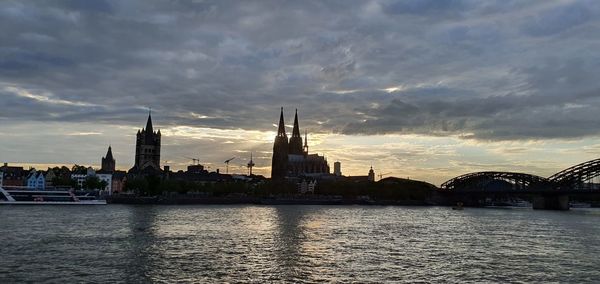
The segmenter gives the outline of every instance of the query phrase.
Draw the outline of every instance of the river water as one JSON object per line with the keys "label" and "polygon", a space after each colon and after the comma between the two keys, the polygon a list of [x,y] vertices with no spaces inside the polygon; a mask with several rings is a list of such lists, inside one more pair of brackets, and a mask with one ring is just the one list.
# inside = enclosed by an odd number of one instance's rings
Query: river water
{"label": "river water", "polygon": [[26,282],[45,283],[65,282],[126,283],[173,282],[187,283],[242,282],[268,283],[275,282],[446,282],[566,282],[575,283],[600,281],[600,210],[583,209],[566,212],[536,211],[529,209],[468,209],[456,211],[441,207],[325,206],[206,206],[143,206],[110,205],[100,206],[0,206],[0,283]]}

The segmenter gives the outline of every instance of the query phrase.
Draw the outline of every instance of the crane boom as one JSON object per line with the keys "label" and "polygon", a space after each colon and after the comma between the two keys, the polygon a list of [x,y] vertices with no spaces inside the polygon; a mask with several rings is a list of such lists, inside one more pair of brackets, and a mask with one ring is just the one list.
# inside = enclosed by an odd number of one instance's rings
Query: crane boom
{"label": "crane boom", "polygon": [[378,175],[380,180],[381,178],[382,180],[383,176],[384,176],[392,174],[392,172],[387,172],[389,173],[383,173]]}
{"label": "crane boom", "polygon": [[233,157],[229,159],[224,162],[226,165],[226,174],[228,174],[228,171],[229,163],[237,157]]}
{"label": "crane boom", "polygon": [[192,165],[199,165],[200,160],[201,159],[197,158],[186,157],[188,156],[184,157],[184,158],[192,160]]}

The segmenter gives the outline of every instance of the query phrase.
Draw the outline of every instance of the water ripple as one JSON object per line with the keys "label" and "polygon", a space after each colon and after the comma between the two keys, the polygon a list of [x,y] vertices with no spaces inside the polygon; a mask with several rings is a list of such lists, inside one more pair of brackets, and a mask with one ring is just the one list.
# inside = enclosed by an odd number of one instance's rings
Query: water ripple
{"label": "water ripple", "polygon": [[360,283],[402,282],[432,283],[497,282],[594,282],[600,279],[598,254],[600,250],[600,211],[591,209],[562,212],[523,210],[468,209],[460,211],[431,207],[287,206],[130,206],[110,205],[95,207],[0,207],[0,234],[5,245],[0,247],[0,283],[26,282],[47,283],[66,282],[127,283],[196,283],[221,282],[270,283],[274,282],[307,283],[337,282]]}

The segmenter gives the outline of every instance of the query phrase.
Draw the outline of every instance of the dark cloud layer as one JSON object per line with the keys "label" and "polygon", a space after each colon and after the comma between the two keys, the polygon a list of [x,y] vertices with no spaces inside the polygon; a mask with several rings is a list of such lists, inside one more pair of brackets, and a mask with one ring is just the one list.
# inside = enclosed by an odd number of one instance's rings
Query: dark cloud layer
{"label": "dark cloud layer", "polygon": [[356,134],[395,133],[419,133],[431,135],[458,135],[469,138],[491,140],[542,138],[568,138],[600,134],[598,118],[600,81],[596,79],[599,68],[599,4],[594,1],[405,1],[51,1],[45,2],[3,1],[0,5],[0,121],[7,123],[18,121],[96,122],[137,126],[148,105],[158,112],[163,126],[183,125],[214,128],[271,130],[280,106],[286,106],[290,117],[293,108],[298,108],[304,125],[314,131]]}

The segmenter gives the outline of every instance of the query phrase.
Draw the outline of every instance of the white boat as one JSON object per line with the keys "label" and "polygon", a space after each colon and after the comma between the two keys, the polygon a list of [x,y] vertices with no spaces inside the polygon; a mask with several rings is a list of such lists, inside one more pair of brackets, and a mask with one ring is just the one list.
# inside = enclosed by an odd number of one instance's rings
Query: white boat
{"label": "white boat", "polygon": [[570,202],[570,208],[591,208],[591,204],[590,203],[578,202]]}
{"label": "white boat", "polygon": [[82,192],[77,195],[74,191],[68,190],[49,191],[41,190],[16,189],[10,190],[6,190],[0,186],[0,205],[107,205],[106,200],[98,199],[96,196],[89,193]]}

